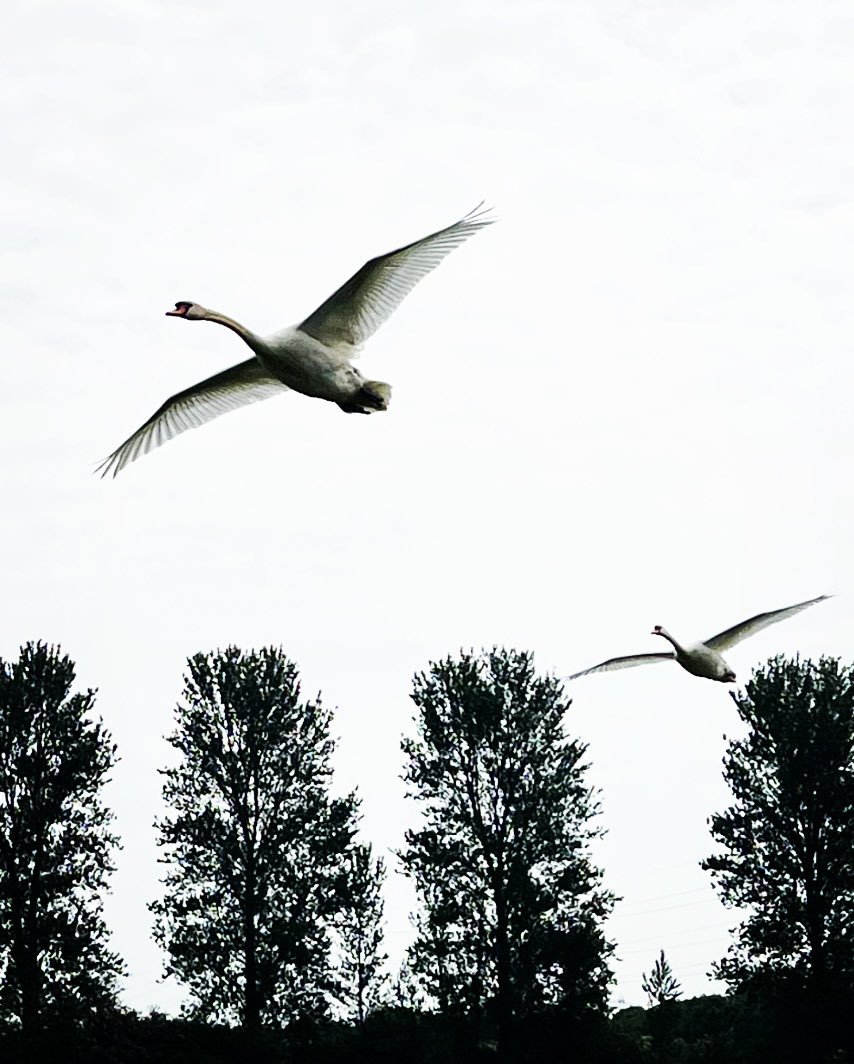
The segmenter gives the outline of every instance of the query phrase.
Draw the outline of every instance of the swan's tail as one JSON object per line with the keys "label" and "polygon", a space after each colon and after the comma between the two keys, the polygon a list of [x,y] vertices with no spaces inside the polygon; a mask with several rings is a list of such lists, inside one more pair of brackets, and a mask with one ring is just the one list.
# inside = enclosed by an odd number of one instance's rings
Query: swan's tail
{"label": "swan's tail", "polygon": [[360,413],[367,414],[377,411],[383,411],[387,409],[391,398],[391,386],[387,383],[376,381],[364,381],[359,392],[351,402],[337,404],[347,413]]}

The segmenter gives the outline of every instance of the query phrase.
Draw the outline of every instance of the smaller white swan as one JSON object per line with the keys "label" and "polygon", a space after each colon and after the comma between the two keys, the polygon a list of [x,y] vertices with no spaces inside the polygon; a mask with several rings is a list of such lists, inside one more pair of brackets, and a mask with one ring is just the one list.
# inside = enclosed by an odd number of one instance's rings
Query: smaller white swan
{"label": "smaller white swan", "polygon": [[494,220],[478,207],[458,222],[399,249],[368,261],[364,266],[300,324],[263,338],[229,317],[189,301],[180,301],[166,314],[193,321],[204,320],[224,325],[240,336],[252,351],[254,356],[172,396],[97,468],[103,475],[116,475],[129,463],[189,428],[194,428],[230,410],[292,390],[337,404],[344,412],[366,414],[387,409],[392,387],[384,382],[367,380],[351,363],[363,345],[422,278],[434,269],[451,251]]}
{"label": "smaller white swan", "polygon": [[704,641],[683,646],[662,626],[656,624],[651,633],[665,638],[673,647],[672,651],[641,654],[613,658],[564,678],[570,680],[598,672],[615,670],[673,659],[692,675],[726,683],[735,682],[737,676],[720,653],[769,626],[779,622],[831,597],[826,594],[788,607],[759,614],[728,629]]}

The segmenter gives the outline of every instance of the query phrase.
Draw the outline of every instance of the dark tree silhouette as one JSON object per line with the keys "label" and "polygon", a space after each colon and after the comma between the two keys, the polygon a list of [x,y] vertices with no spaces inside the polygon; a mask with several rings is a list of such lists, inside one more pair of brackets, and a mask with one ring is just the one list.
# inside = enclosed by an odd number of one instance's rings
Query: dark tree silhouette
{"label": "dark tree silhouette", "polygon": [[381,893],[385,870],[382,858],[373,859],[371,845],[361,844],[354,847],[348,858],[346,866],[346,894],[342,908],[335,922],[337,943],[340,955],[338,970],[338,996],[348,1007],[349,1012],[358,1025],[362,1025],[368,1012],[378,1004],[383,982],[383,967],[388,956],[382,951],[383,935],[382,923],[383,905]]}
{"label": "dark tree silhouette", "polygon": [[[810,1028],[832,1039],[836,1017],[851,1008],[854,977],[854,857],[854,671],[827,657],[813,662],[777,657],[755,671],[742,694],[732,696],[748,731],[746,738],[730,742],[724,760],[724,774],[735,800],[726,811],[711,818],[712,833],[722,850],[704,862],[725,905],[746,908],[728,955],[716,965],[717,974],[736,989],[751,990],[769,999],[797,1001],[811,1013]],[[816,1041],[811,1051],[818,1060],[823,1052]],[[783,1013],[791,1020],[796,1013],[787,1006]],[[796,1028],[805,1028],[802,1012]]]}
{"label": "dark tree silhouette", "polygon": [[681,995],[681,986],[675,977],[662,949],[649,975],[644,973],[642,977],[642,988],[647,995],[650,1008],[661,1004],[678,999]]}
{"label": "dark tree silhouette", "polygon": [[605,1008],[611,949],[599,927],[615,899],[601,887],[601,875],[591,862],[588,843],[603,832],[592,824],[600,806],[585,780],[585,744],[564,737],[564,718],[569,705],[556,678],[536,676],[531,655],[502,649],[444,659],[413,679],[418,738],[403,741],[410,794],[420,802],[425,826],[407,834],[402,860],[405,871],[414,879],[422,907],[410,956],[412,966],[443,1012],[477,1015],[490,1003],[496,1010],[500,1049],[505,1057],[512,1054],[514,1018],[556,1004],[574,1015]]}
{"label": "dark tree silhouette", "polygon": [[674,1004],[681,995],[681,987],[675,977],[662,949],[659,957],[648,976],[645,972],[642,977],[642,988],[647,995],[650,1008],[647,1014],[648,1027],[652,1040],[652,1046],[655,1056],[660,1060],[665,1061],[671,1059],[669,1047],[673,1034],[677,1015]]}
{"label": "dark tree silhouette", "polygon": [[732,697],[748,730],[746,738],[730,742],[724,760],[724,775],[733,793],[734,805],[711,819],[712,834],[724,851],[705,860],[724,904],[749,908],[728,957],[719,964],[720,976],[737,988],[759,973],[792,970],[821,983],[854,970],[854,938],[851,924],[854,896],[854,672],[825,657],[817,663],[777,657],[755,670],[743,693]]}
{"label": "dark tree silhouette", "polygon": [[357,814],[356,797],[333,798],[330,793],[331,766],[330,712],[317,700],[301,701],[296,667],[275,647],[246,653],[232,646],[223,651],[191,658],[183,698],[177,709],[177,730],[168,740],[180,756],[178,765],[165,771],[164,797],[171,812],[157,827],[170,866],[164,898],[150,906],[155,914],[155,938],[168,950],[167,972],[187,984],[192,994],[191,1016],[222,1021],[237,1019],[248,1030],[321,1014],[334,987],[329,931],[348,894],[344,860],[350,851]]}
{"label": "dark tree silhouette", "polygon": [[101,895],[106,891],[116,837],[107,830],[112,817],[99,796],[117,757],[103,723],[91,720],[95,692],[71,693],[76,673],[72,661],[57,648],[31,642],[21,648],[18,661],[0,661],[0,1002],[0,1016],[19,1024],[27,1036],[56,1023],[78,1023],[115,1004],[117,977],[123,969],[118,956],[107,948],[107,933],[102,917]]}

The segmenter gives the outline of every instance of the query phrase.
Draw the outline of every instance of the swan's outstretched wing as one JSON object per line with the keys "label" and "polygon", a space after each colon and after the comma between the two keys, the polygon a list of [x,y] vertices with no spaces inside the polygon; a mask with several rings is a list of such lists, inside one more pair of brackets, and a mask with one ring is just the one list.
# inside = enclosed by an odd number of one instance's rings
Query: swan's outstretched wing
{"label": "swan's outstretched wing", "polygon": [[748,637],[769,626],[792,616],[813,605],[823,601],[832,596],[824,595],[802,602],[792,606],[759,614],[716,635],[705,641],[705,645],[716,651],[720,652],[729,648]]}
{"label": "swan's outstretched wing", "polygon": [[347,346],[349,358],[380,327],[417,283],[432,270],[453,250],[475,233],[495,221],[478,207],[454,224],[400,249],[370,260],[300,325],[302,330],[330,347]]}
{"label": "swan's outstretched wing", "polygon": [[563,678],[568,681],[593,673],[623,669],[646,664],[656,663],[666,660],[673,660],[676,656],[674,652],[652,652],[649,653],[612,658],[594,666]]}
{"label": "swan's outstretched wing", "polygon": [[96,469],[106,476],[110,473],[114,476],[128,464],[186,430],[197,427],[229,411],[250,403],[265,399],[289,390],[283,383],[268,374],[255,357],[229,368],[171,397],[137,430]]}

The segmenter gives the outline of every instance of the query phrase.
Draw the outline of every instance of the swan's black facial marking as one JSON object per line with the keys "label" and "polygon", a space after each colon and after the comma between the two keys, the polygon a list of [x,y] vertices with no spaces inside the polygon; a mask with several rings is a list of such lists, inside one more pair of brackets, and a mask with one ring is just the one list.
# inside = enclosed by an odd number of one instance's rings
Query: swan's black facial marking
{"label": "swan's black facial marking", "polygon": [[175,303],[175,309],[166,312],[166,316],[179,316],[186,317],[190,309],[193,305],[192,303],[185,301]]}

